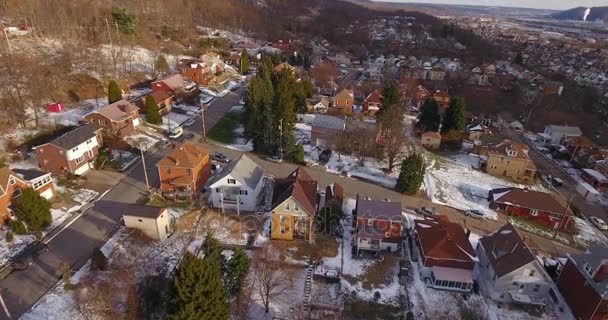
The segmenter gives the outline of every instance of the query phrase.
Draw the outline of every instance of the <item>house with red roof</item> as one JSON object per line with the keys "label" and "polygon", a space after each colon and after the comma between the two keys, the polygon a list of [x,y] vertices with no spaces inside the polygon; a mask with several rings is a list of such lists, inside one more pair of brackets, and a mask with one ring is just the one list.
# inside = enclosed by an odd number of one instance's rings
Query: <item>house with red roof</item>
{"label": "house with red roof", "polygon": [[146,102],[147,96],[152,96],[158,108],[160,114],[163,115],[169,113],[173,105],[173,101],[174,95],[167,91],[161,90],[157,91],[153,91],[147,95],[141,97],[135,104],[139,107],[139,111],[142,115],[147,113],[147,107]]}
{"label": "house with red roof", "polygon": [[400,202],[395,202],[374,200],[357,196],[355,209],[356,225],[355,243],[358,251],[362,250],[373,251],[383,251],[394,252],[398,250],[399,241],[401,241],[402,221],[401,213],[402,211]]}
{"label": "house with red roof", "polygon": [[375,116],[382,106],[382,95],[380,91],[378,90],[374,90],[365,98],[362,107],[362,111],[365,115],[370,116]]}
{"label": "house with red roof", "polygon": [[427,217],[423,220],[418,219],[414,220],[413,239],[414,243],[412,255],[414,260],[418,262],[420,275],[427,285],[436,289],[464,292],[471,292],[473,285],[473,271],[477,258],[467,235],[460,224],[451,222],[444,216],[437,216]]}
{"label": "house with red roof", "polygon": [[124,99],[118,101],[95,110],[85,115],[83,120],[87,123],[93,123],[99,125],[108,132],[122,138],[135,132],[135,128],[139,125],[139,108],[130,102]]}
{"label": "house with red roof", "polygon": [[574,231],[574,221],[571,210],[563,202],[559,200],[553,195],[549,193],[517,188],[499,188],[490,190],[488,198],[490,202],[490,208],[506,214],[512,216],[530,221],[554,230],[558,229],[561,231]]}
{"label": "house with red roof", "polygon": [[182,91],[186,90],[187,83],[185,82],[183,77],[179,74],[174,74],[156,80],[151,83],[151,89],[155,92],[160,91],[165,92],[165,94],[173,96]]}

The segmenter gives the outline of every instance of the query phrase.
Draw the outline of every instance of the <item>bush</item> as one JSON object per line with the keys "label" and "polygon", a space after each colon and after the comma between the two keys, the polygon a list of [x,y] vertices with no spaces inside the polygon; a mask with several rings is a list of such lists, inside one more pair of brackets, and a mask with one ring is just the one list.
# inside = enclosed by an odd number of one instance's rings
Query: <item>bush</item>
{"label": "bush", "polygon": [[100,248],[97,247],[93,249],[93,253],[91,259],[91,269],[94,270],[100,270],[102,271],[107,269],[107,257],[101,252]]}
{"label": "bush", "polygon": [[296,147],[296,149],[293,155],[293,161],[298,164],[303,165],[307,164],[304,158],[304,150],[302,144],[298,144]]}
{"label": "bush", "polygon": [[27,233],[27,230],[25,226],[20,220],[15,219],[10,221],[9,226],[11,231],[18,235],[23,235]]}
{"label": "bush", "polygon": [[6,234],[5,239],[8,242],[12,242],[14,240],[14,236],[12,231],[9,230]]}
{"label": "bush", "polygon": [[30,230],[40,230],[48,226],[52,221],[52,217],[50,212],[51,206],[50,202],[44,198],[36,191],[31,188],[26,188],[17,199],[16,204],[16,212],[19,219],[26,223]]}
{"label": "bush", "polygon": [[43,238],[43,234],[40,230],[36,230],[34,234],[35,238],[37,241],[41,241]]}

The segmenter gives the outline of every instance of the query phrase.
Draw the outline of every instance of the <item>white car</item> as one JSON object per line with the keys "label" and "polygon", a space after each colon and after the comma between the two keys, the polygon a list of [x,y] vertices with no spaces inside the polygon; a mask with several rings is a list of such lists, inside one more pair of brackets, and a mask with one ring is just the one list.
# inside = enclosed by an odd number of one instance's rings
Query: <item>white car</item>
{"label": "white car", "polygon": [[213,97],[217,97],[218,95],[218,93],[213,90],[210,89],[205,87],[199,87],[199,91],[205,94]]}
{"label": "white car", "polygon": [[171,139],[177,139],[183,135],[183,129],[182,127],[178,127],[176,128],[175,128],[170,132],[169,137]]}
{"label": "white car", "polygon": [[595,216],[593,216],[589,217],[589,219],[594,226],[601,230],[608,230],[608,226],[604,220],[600,218]]}
{"label": "white car", "polygon": [[468,210],[464,211],[465,216],[477,219],[485,219],[485,215],[481,211],[472,209],[470,210]]}
{"label": "white car", "polygon": [[186,126],[187,127],[191,126],[195,124],[195,119],[193,118],[191,118],[187,120],[182,123],[182,126]]}
{"label": "white car", "polygon": [[207,94],[201,93],[199,99],[201,103],[208,104],[212,103],[215,99],[214,96],[209,95]]}

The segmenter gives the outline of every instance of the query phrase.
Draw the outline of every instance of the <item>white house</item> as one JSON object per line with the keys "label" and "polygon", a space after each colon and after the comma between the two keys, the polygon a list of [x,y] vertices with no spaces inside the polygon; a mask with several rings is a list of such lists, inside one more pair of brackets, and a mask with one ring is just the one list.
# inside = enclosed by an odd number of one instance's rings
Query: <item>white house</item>
{"label": "white house", "polygon": [[543,140],[544,144],[550,144],[554,145],[556,144],[560,144],[564,137],[575,137],[582,136],[582,132],[579,127],[571,126],[548,125],[544,127],[544,132],[539,134]]}
{"label": "white house", "polygon": [[256,211],[258,207],[258,199],[264,184],[264,172],[258,165],[245,155],[241,155],[238,159],[234,160],[222,169],[220,173],[210,181],[209,187],[210,191],[210,195],[209,199],[214,208],[219,208],[223,211],[228,209],[238,211]]}
{"label": "white house", "polygon": [[131,204],[127,205],[123,214],[123,220],[126,227],[131,228],[139,229],[147,236],[156,240],[165,240],[170,233],[170,221],[169,214],[166,208],[143,205]]}
{"label": "white house", "polygon": [[479,261],[476,267],[477,280],[484,295],[497,302],[522,304],[537,306],[544,306],[548,301],[549,292],[554,286],[553,282],[535,256],[530,250],[512,225],[508,224],[479,240],[476,250]]}

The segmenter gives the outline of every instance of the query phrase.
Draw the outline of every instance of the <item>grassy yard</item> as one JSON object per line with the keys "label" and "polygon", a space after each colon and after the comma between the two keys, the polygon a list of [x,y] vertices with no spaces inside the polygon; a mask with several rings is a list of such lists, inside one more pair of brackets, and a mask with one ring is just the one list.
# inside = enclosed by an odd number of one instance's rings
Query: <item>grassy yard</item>
{"label": "grassy yard", "polygon": [[211,130],[207,134],[208,138],[221,143],[228,144],[232,143],[235,138],[235,134],[234,130],[242,123],[242,113],[233,111],[225,114]]}
{"label": "grassy yard", "polygon": [[353,298],[349,298],[345,303],[344,315],[346,319],[371,319],[394,320],[402,319],[403,310],[399,307],[368,301],[361,300]]}
{"label": "grassy yard", "polygon": [[338,254],[339,241],[335,237],[323,234],[315,235],[315,242],[311,244],[311,243],[302,240],[294,241],[278,241],[272,244],[281,250],[293,252],[292,258],[296,260],[305,260],[309,257],[311,257],[315,260],[320,260],[326,257],[336,257]]}
{"label": "grassy yard", "polygon": [[383,261],[379,261],[370,266],[365,270],[365,274],[361,277],[355,277],[347,275],[342,275],[346,280],[353,285],[359,282],[361,282],[363,288],[367,290],[380,287],[382,285],[389,285],[391,282],[398,262],[396,257],[390,254],[384,254],[384,258]]}

